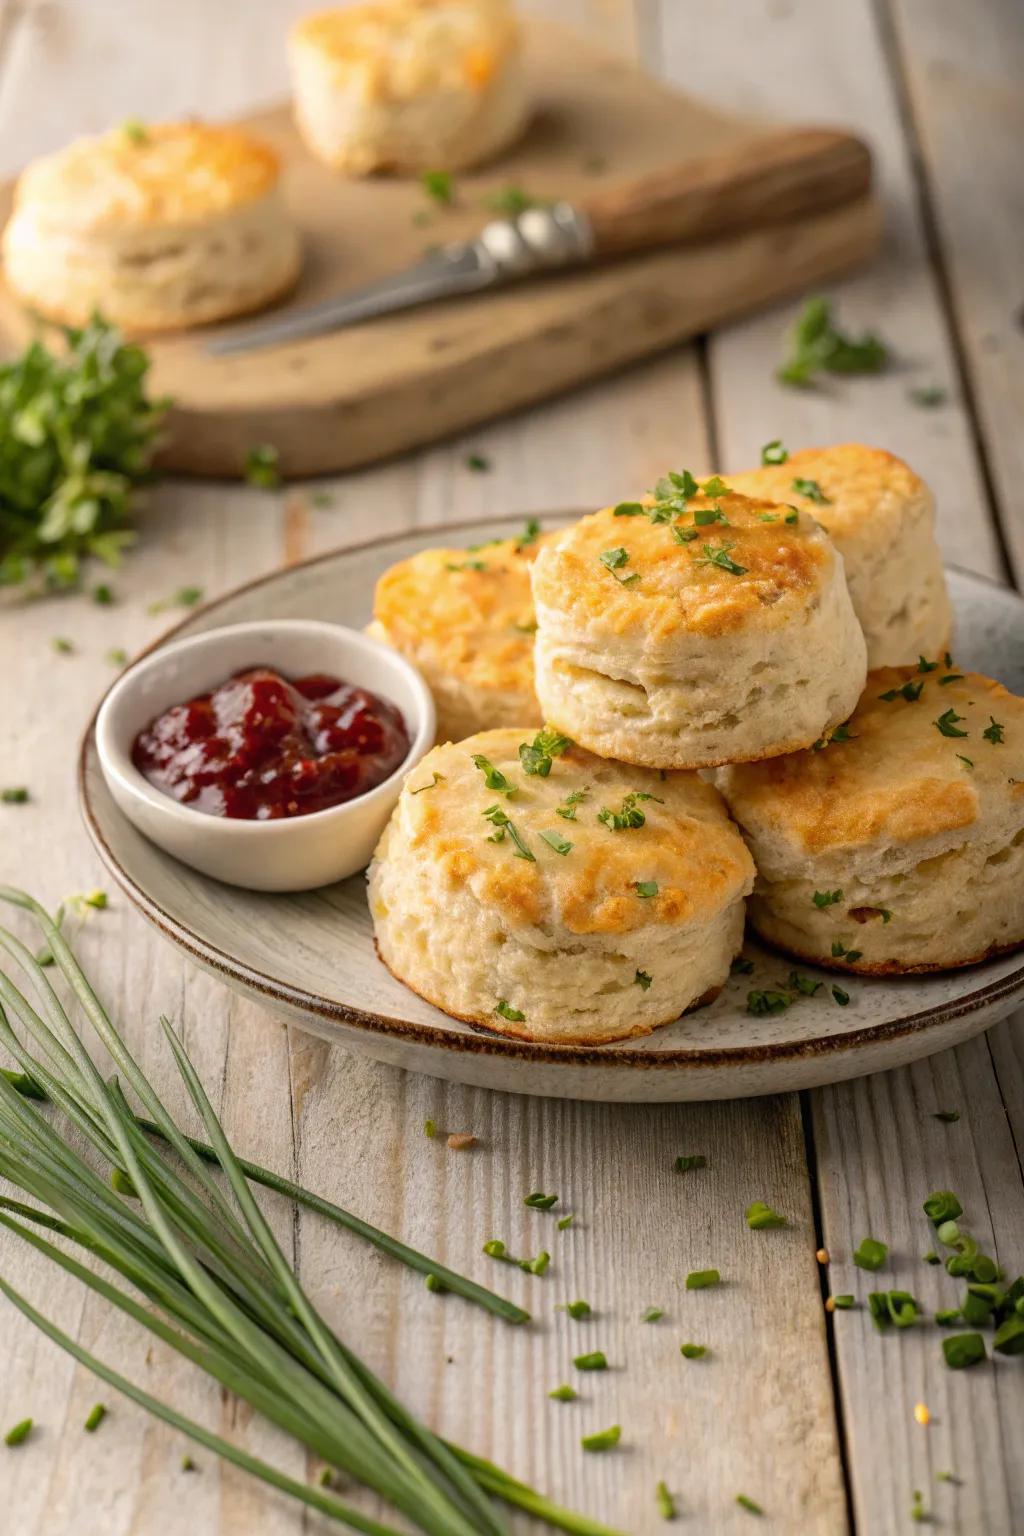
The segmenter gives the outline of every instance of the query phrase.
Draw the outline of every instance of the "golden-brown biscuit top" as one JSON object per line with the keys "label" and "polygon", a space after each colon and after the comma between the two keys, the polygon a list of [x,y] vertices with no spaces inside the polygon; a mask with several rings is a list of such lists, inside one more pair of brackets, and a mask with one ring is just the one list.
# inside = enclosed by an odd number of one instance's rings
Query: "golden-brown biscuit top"
{"label": "golden-brown biscuit top", "polygon": [[[438,746],[408,775],[401,808],[413,845],[435,860],[452,888],[468,885],[477,901],[514,926],[552,921],[577,934],[623,934],[650,924],[685,924],[709,918],[743,894],[753,874],[751,859],[716,790],[692,773],[665,774],[600,759],[574,746],[552,757],[548,776],[526,773],[518,749],[535,741],[534,731],[503,729],[483,732],[460,743]],[[511,795],[487,784],[494,769],[515,789]],[[641,824],[609,828],[600,813]]]}
{"label": "golden-brown biscuit top", "polygon": [[64,229],[86,232],[144,227],[177,226],[229,211],[265,195],[278,180],[279,162],[272,148],[238,128],[191,122],[152,124],[130,121],[104,134],[77,139],[63,149],[31,164],[17,181],[16,207],[31,207],[38,216]]}
{"label": "golden-brown biscuit top", "polygon": [[533,687],[534,610],[528,570],[541,544],[553,536],[542,539],[508,539],[482,545],[475,549],[439,548],[422,551],[388,569],[378,580],[374,600],[374,619],[383,625],[391,642],[406,655],[420,655],[438,669],[479,687],[530,693]]}
{"label": "golden-brown biscuit top", "polygon": [[374,0],[363,4],[325,10],[300,19],[291,32],[292,49],[314,52],[341,83],[358,78],[367,95],[378,98],[406,98],[451,82],[472,89],[484,89],[504,58],[518,46],[519,30],[508,0]]}
{"label": "golden-brown biscuit top", "polygon": [[[783,465],[770,465],[725,477],[741,494],[789,502],[811,513],[830,533],[840,538],[859,533],[866,535],[884,529],[908,514],[914,515],[931,500],[927,487],[905,462],[889,452],[854,443],[802,450],[792,454]],[[795,489],[795,481],[810,482],[818,487],[824,501]]]}
{"label": "golden-brown biscuit top", "polygon": [[784,625],[818,593],[836,557],[830,543],[814,519],[785,505],[726,492],[718,495],[699,494],[685,500],[685,510],[662,513],[652,497],[604,509],[579,521],[542,553],[533,570],[534,597],[538,605],[570,613],[584,623],[599,618],[615,634],[642,628],[654,638],[667,639],[680,630],[716,636],[749,627],[771,629]]}
{"label": "golden-brown biscuit top", "polygon": [[876,670],[868,674],[866,690],[846,729],[850,739],[835,739],[826,746],[756,763],[736,765],[727,770],[730,806],[740,822],[775,834],[809,854],[872,845],[896,847],[972,826],[982,813],[1017,804],[1024,811],[1024,700],[1009,693],[1002,685],[975,673],[962,675],[945,657],[936,663]]}

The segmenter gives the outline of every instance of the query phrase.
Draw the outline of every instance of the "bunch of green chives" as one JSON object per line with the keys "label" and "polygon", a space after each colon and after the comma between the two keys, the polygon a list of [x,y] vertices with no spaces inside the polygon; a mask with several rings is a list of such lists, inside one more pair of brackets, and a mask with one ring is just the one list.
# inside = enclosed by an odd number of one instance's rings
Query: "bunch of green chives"
{"label": "bunch of green chives", "polygon": [[[0,946],[32,982],[32,1001],[0,970],[0,1041],[17,1061],[20,1073],[0,1073],[0,1174],[39,1206],[0,1196],[0,1223],[302,1442],[322,1460],[373,1492],[428,1536],[503,1536],[507,1528],[493,1498],[515,1505],[576,1536],[615,1536],[605,1527],[559,1508],[498,1468],[439,1438],[417,1421],[324,1322],[299,1284],[251,1192],[250,1181],[265,1183],[309,1204],[452,1289],[512,1321],[525,1320],[524,1312],[330,1204],[236,1157],[180,1040],[165,1018],[160,1021],[179,1070],[209,1137],[209,1145],[185,1137],[140,1069],[97,998],[56,924],[30,896],[0,886],[0,899],[32,913],[71,995],[120,1075],[105,1079],[76,1033],[58,993],[26,944],[0,927]],[[142,1390],[84,1350],[0,1277],[0,1291],[41,1330],[107,1383],[204,1446],[306,1504],[369,1536],[399,1536],[394,1527],[361,1514],[324,1488],[304,1485],[242,1451]],[[110,1182],[102,1178],[42,1112],[48,1099],[113,1170]],[[141,1301],[50,1241],[52,1235],[78,1245],[128,1283]],[[121,1081],[137,1098],[145,1118],[134,1115]],[[211,1173],[211,1163],[224,1172],[226,1192]]]}

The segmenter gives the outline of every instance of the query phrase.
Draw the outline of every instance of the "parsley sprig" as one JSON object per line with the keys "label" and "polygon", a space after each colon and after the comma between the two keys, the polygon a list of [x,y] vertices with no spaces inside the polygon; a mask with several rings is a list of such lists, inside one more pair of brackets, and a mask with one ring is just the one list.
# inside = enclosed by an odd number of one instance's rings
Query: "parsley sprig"
{"label": "parsley sprig", "polygon": [[812,385],[817,374],[823,372],[842,374],[877,373],[886,367],[889,357],[887,347],[875,333],[865,332],[859,339],[843,333],[833,321],[831,307],[825,298],[817,296],[808,300],[797,319],[791,334],[791,354],[776,374],[780,382],[802,388]]}
{"label": "parsley sprig", "polygon": [[624,796],[621,808],[617,813],[605,806],[598,812],[597,819],[611,831],[616,831],[641,828],[645,823],[646,819],[645,813],[639,808],[639,801],[653,801],[658,804],[665,804],[659,798],[645,792],[629,792]]}

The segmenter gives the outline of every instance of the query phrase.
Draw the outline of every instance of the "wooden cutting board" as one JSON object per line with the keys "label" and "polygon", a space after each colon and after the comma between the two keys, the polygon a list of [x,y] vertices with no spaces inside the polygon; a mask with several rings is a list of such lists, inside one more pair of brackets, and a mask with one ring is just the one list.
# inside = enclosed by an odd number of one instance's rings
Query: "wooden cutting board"
{"label": "wooden cutting board", "polygon": [[[667,249],[478,296],[450,301],[301,342],[231,358],[210,358],[203,348],[213,328],[151,341],[154,392],[174,398],[162,463],[168,470],[237,477],[252,444],[271,443],[287,477],[342,471],[440,438],[570,387],[715,326],[746,310],[820,281],[868,257],[877,245],[880,217],[869,196],[834,209],[704,244]],[[690,156],[728,149],[757,131],[754,125],[677,94],[563,27],[527,23],[527,67],[536,110],[528,134],[499,161],[457,179],[455,206],[438,209],[415,180],[350,181],[333,174],[306,153],[284,105],[241,120],[276,146],[282,158],[287,199],[303,234],[306,256],[303,277],[289,304],[306,304],[372,280],[418,259],[428,245],[473,234],[493,213],[488,201],[512,185],[539,199],[585,198],[601,185],[622,181]],[[22,347],[33,326],[0,283],[0,343],[6,351]],[[12,187],[0,190],[0,218],[7,217]]]}

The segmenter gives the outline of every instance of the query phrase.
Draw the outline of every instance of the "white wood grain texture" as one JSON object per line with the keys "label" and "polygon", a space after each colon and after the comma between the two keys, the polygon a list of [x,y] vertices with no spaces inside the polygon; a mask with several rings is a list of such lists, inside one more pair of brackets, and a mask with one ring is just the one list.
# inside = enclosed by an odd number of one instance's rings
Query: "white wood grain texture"
{"label": "white wood grain texture", "polygon": [[[936,281],[928,262],[918,210],[912,165],[870,0],[723,0],[707,15],[664,0],[653,11],[645,45],[649,60],[662,59],[671,79],[727,107],[776,118],[834,122],[860,131],[874,151],[886,226],[883,253],[867,270],[827,289],[837,303],[841,321],[852,329],[876,328],[895,351],[898,366],[885,375],[854,379],[828,379],[818,390],[790,390],[774,381],[774,371],[785,355],[786,332],[799,306],[788,304],[715,333],[708,346],[720,467],[726,470],[756,464],[761,444],[780,435],[791,448],[853,439],[885,447],[907,458],[937,491],[941,545],[948,560],[984,574],[1000,574],[999,546],[986,510],[985,488],[975,458],[969,421],[957,393],[955,361]],[[950,402],[936,411],[910,405],[908,388],[933,383],[950,389]]]}
{"label": "white wood grain texture", "polygon": [[910,115],[922,150],[924,182],[949,283],[949,291],[1007,543],[1018,582],[1024,581],[1024,452],[1020,430],[1021,403],[1024,398],[1024,289],[1021,284],[1020,250],[1024,221],[1024,198],[1018,150],[1024,135],[1024,9],[1014,0],[986,0],[969,8],[950,0],[886,0],[897,40],[895,67],[902,70]]}

